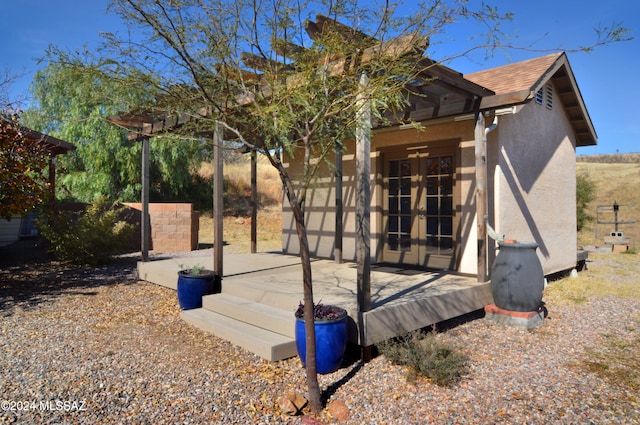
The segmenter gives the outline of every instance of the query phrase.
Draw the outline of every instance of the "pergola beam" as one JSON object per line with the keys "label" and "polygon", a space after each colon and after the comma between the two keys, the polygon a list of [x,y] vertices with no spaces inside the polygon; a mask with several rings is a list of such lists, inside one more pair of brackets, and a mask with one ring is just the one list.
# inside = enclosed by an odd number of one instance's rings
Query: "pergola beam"
{"label": "pergola beam", "polygon": [[465,79],[462,74],[428,58],[421,58],[417,64],[421,73],[433,79],[434,84],[436,82],[441,85],[446,85],[450,90],[454,90],[459,93],[469,94],[470,93],[477,96],[492,96],[494,92]]}
{"label": "pergola beam", "polygon": [[265,58],[255,54],[247,52],[241,52],[241,58],[244,65],[252,69],[265,72],[278,73],[282,73],[291,72],[295,69],[290,65],[285,64],[279,61],[274,60],[267,58]]}
{"label": "pergola beam", "polygon": [[313,31],[313,34],[308,32],[309,36],[314,40],[318,40],[322,34],[333,32],[338,34],[346,41],[350,43],[355,42],[361,44],[372,44],[378,42],[375,38],[363,32],[359,31],[354,28],[322,15],[318,14],[316,17],[316,22],[314,25],[317,30]]}
{"label": "pergola beam", "polygon": [[299,55],[305,52],[307,50],[305,48],[289,41],[278,38],[273,41],[272,46],[276,54],[284,58],[292,58],[292,55],[295,56]]}

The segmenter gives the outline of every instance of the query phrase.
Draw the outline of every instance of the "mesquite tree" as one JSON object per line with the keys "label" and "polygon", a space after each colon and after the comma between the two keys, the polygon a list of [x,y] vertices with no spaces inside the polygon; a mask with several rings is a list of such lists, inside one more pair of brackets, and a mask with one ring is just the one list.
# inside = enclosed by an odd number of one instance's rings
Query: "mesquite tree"
{"label": "mesquite tree", "polygon": [[[438,36],[449,24],[466,19],[478,21],[486,25],[488,38],[473,47],[501,45],[500,21],[511,18],[484,4],[474,10],[461,0],[440,1],[434,0],[415,6],[402,19],[394,4],[343,0],[328,1],[270,0],[112,0],[112,9],[128,23],[131,32],[124,35],[107,34],[99,60],[84,57],[66,58],[67,64],[123,84],[138,84],[150,91],[149,101],[127,106],[130,111],[174,117],[172,131],[186,137],[206,137],[222,127],[225,138],[263,154],[278,171],[296,224],[302,262],[307,346],[307,379],[311,409],[316,412],[322,408],[320,390],[316,374],[312,276],[304,208],[307,192],[318,171],[342,142],[353,137],[364,109],[371,111],[372,118],[381,123],[409,105],[406,84],[423,71],[424,63],[420,61],[431,37]],[[292,175],[283,158],[302,164],[302,175]]]}

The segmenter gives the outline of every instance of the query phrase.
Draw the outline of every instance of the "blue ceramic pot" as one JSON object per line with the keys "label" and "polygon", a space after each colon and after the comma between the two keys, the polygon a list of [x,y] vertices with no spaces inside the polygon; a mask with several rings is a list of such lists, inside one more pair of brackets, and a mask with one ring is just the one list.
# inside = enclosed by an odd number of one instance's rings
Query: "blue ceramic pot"
{"label": "blue ceramic pot", "polygon": [[[345,314],[342,318],[328,321],[315,321],[316,351],[316,361],[317,373],[322,374],[327,374],[336,371],[342,363],[345,354],[348,341],[348,330],[347,315]],[[297,318],[295,331],[297,351],[304,367],[306,367],[306,333],[304,320]]]}
{"label": "blue ceramic pot", "polygon": [[206,271],[197,276],[191,275],[187,272],[182,271],[178,273],[177,292],[179,304],[182,310],[186,310],[198,308],[202,308],[202,296],[214,293],[214,286],[215,274],[211,271]]}

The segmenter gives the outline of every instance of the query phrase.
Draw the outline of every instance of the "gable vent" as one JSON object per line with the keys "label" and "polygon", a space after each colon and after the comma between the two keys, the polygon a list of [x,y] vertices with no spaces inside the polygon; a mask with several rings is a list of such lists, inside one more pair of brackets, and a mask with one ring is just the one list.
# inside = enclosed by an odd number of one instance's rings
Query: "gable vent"
{"label": "gable vent", "polygon": [[551,83],[550,83],[545,86],[546,96],[546,105],[547,109],[552,109],[553,107],[553,88]]}
{"label": "gable vent", "polygon": [[538,104],[542,105],[544,100],[544,92],[542,88],[536,92],[535,98],[535,102]]}

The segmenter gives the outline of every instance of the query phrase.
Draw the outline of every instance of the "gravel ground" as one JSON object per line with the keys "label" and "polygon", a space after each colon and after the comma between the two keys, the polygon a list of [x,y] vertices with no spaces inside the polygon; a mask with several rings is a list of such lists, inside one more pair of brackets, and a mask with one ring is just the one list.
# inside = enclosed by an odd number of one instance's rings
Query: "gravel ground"
{"label": "gravel ground", "polygon": [[[271,364],[241,349],[181,322],[175,291],[135,280],[135,261],[124,258],[113,266],[93,269],[71,267],[53,263],[0,269],[0,401],[0,422],[59,424],[207,424],[296,424],[310,422],[308,417],[286,417],[276,408],[276,399],[288,391],[305,392],[304,372],[296,358]],[[469,355],[470,372],[462,381],[450,388],[439,387],[423,379],[408,383],[404,367],[392,365],[381,356],[365,364],[355,361],[334,373],[319,378],[329,400],[342,400],[349,408],[348,424],[638,424],[640,416],[639,395],[622,383],[607,381],[584,365],[594,351],[605,352],[612,337],[628,340],[638,338],[640,303],[611,298],[570,306],[549,306],[550,314],[542,327],[531,331],[510,328],[482,319],[471,320],[438,335],[454,343]],[[324,412],[317,419],[325,423],[336,422]]]}

